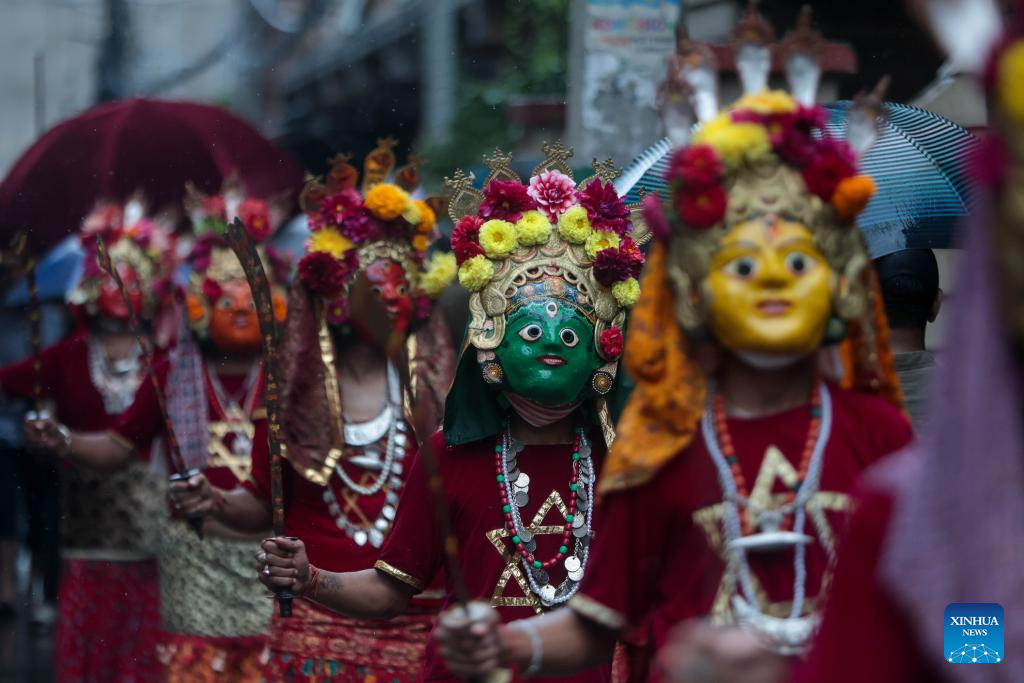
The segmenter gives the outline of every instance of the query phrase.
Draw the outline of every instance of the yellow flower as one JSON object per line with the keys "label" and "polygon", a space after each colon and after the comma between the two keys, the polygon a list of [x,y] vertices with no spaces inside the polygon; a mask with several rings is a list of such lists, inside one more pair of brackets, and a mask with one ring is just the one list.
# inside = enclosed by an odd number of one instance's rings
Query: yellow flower
{"label": "yellow flower", "polygon": [[1001,57],[997,68],[996,89],[998,100],[1004,113],[1011,121],[1019,123],[1024,122],[1024,40],[1017,40],[1006,49]]}
{"label": "yellow flower", "polygon": [[414,202],[415,201],[410,200],[401,213],[403,219],[411,225],[416,226],[421,222],[421,215],[419,209]]}
{"label": "yellow flower", "polygon": [[437,252],[430,258],[427,267],[420,280],[420,287],[429,298],[437,298],[455,278],[457,273],[456,257],[451,252]]}
{"label": "yellow flower", "polygon": [[596,258],[598,252],[610,248],[617,248],[620,243],[620,238],[616,233],[607,231],[594,231],[586,238],[585,248],[588,255],[591,259]]}
{"label": "yellow flower", "polygon": [[544,245],[548,240],[551,233],[551,225],[547,217],[538,211],[527,211],[515,225],[518,240],[519,244],[528,246],[535,245]]}
{"label": "yellow flower", "polygon": [[640,292],[639,284],[636,278],[631,278],[615,283],[612,287],[612,293],[618,303],[622,306],[627,308],[633,306],[637,302]]}
{"label": "yellow flower", "polygon": [[436,215],[430,206],[421,200],[414,200],[414,203],[419,212],[420,218],[418,225],[416,227],[417,231],[423,234],[429,233],[434,227],[436,223]]}
{"label": "yellow flower", "polygon": [[429,248],[430,242],[429,238],[423,234],[416,234],[412,240],[412,245],[415,251],[425,252]]}
{"label": "yellow flower", "polygon": [[410,204],[409,195],[397,185],[382,183],[371,188],[364,197],[364,206],[376,217],[383,220],[392,220],[403,214]]}
{"label": "yellow flower", "polygon": [[310,234],[308,252],[322,252],[327,253],[338,260],[345,252],[353,247],[352,241],[350,241],[334,228],[323,228]]}
{"label": "yellow flower", "polygon": [[506,220],[489,220],[482,225],[479,232],[479,241],[487,256],[491,258],[505,258],[514,251],[517,245],[517,239],[515,226]]}
{"label": "yellow flower", "polygon": [[489,259],[482,255],[477,255],[465,261],[460,268],[458,274],[459,280],[463,287],[472,292],[477,292],[483,289],[490,281],[494,274],[494,268],[493,264]]}
{"label": "yellow flower", "polygon": [[592,230],[588,215],[584,207],[578,205],[571,208],[560,216],[558,223],[558,231],[563,240],[570,243],[577,244],[581,244],[586,241]]}
{"label": "yellow flower", "polygon": [[716,150],[728,167],[735,168],[745,161],[753,162],[772,152],[767,132],[763,126],[753,123],[734,123],[729,113],[723,113],[708,122],[697,131],[692,140],[692,144],[707,144]]}
{"label": "yellow flower", "polygon": [[787,92],[780,90],[765,90],[744,96],[733,104],[731,110],[749,110],[765,115],[793,113],[797,108],[797,103]]}

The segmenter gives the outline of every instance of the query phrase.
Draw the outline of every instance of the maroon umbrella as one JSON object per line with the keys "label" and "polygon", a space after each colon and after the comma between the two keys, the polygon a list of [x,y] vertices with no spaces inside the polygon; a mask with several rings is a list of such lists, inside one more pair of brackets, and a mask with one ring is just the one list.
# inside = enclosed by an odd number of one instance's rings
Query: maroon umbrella
{"label": "maroon umbrella", "polygon": [[273,145],[248,123],[218,107],[194,103],[134,99],[98,106],[49,130],[26,151],[0,185],[0,247],[10,243],[18,232],[28,231],[30,253],[38,255],[74,231],[99,199],[123,200],[140,189],[155,209],[181,200],[188,180],[207,194],[218,190],[224,178],[237,172],[249,196],[265,198],[285,190],[298,192],[303,180],[302,169],[282,150]]}

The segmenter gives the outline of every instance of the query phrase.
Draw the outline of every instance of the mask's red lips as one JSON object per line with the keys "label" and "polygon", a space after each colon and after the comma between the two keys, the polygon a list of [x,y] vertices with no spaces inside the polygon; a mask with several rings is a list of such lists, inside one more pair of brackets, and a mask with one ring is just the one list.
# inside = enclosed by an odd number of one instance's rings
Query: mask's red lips
{"label": "mask's red lips", "polygon": [[793,305],[790,301],[782,299],[765,299],[756,304],[759,311],[766,315],[773,316],[778,316],[786,314]]}
{"label": "mask's red lips", "polygon": [[567,361],[561,357],[556,355],[547,354],[542,356],[538,357],[538,361],[544,364],[551,366],[561,366],[567,364]]}

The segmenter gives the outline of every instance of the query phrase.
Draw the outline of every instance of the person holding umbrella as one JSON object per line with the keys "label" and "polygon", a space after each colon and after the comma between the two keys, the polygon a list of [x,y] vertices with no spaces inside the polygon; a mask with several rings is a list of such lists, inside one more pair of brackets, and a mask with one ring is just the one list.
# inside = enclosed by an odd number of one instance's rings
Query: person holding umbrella
{"label": "person holding umbrella", "polygon": [[[104,475],[82,467],[62,467],[62,570],[59,584],[56,647],[60,653],[55,670],[57,681],[163,681],[163,671],[156,654],[160,625],[155,540],[163,488],[159,478],[145,463],[137,460],[115,474]],[[170,227],[145,214],[142,202],[134,200],[124,205],[104,202],[83,223],[81,240],[84,251],[84,272],[68,299],[84,325],[75,335],[31,358],[0,370],[0,390],[9,395],[53,401],[56,419],[76,430],[91,431],[107,429],[128,409],[144,377],[138,344],[128,322],[130,304],[148,332],[169,312],[171,285],[176,260]],[[129,302],[125,303],[111,277],[101,270],[96,261],[97,240],[101,238],[117,259],[119,273],[127,289]],[[29,444],[41,445],[33,422],[26,429]]]}
{"label": "person holding umbrella", "polygon": [[[171,469],[202,470],[222,488],[234,488],[249,478],[253,444],[267,439],[262,397],[259,325],[249,286],[238,260],[223,238],[228,216],[241,216],[254,240],[262,243],[273,233],[267,202],[245,198],[230,185],[223,196],[192,196],[192,221],[197,238],[186,264],[191,267],[178,341],[167,362],[157,365],[158,386],[146,380],[122,415],[105,431],[73,430],[51,419],[32,424],[34,438],[72,462],[107,471],[116,471],[145,456],[158,436],[166,436],[169,456],[180,446],[181,464],[171,458]],[[258,536],[239,535],[207,519],[201,541],[179,516],[161,528],[160,583],[164,633],[158,651],[169,681],[257,681],[271,605],[249,579],[251,549]],[[275,282],[287,281],[288,265],[268,251],[262,255]],[[283,321],[286,308],[283,291],[275,294],[275,315]]]}

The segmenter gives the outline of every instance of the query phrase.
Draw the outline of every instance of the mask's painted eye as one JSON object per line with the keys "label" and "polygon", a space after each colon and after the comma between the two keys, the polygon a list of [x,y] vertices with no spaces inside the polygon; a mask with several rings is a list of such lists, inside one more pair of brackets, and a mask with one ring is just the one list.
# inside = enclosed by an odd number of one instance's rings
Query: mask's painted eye
{"label": "mask's painted eye", "polygon": [[407,289],[405,285],[399,285],[397,288],[398,295],[401,296],[405,296],[407,292]]}
{"label": "mask's painted eye", "polygon": [[557,303],[553,302],[547,302],[545,309],[548,316],[553,318],[557,315],[559,310]]}
{"label": "mask's painted eye", "polygon": [[222,297],[217,301],[216,306],[221,310],[230,310],[233,306],[233,300],[227,297]]}
{"label": "mask's painted eye", "polygon": [[814,266],[815,262],[814,258],[804,253],[795,251],[788,254],[785,259],[785,263],[790,272],[796,275],[802,275],[809,271]]}
{"label": "mask's painted eye", "polygon": [[559,333],[559,337],[564,345],[570,348],[576,346],[579,342],[579,337],[575,331],[569,328],[563,328]]}
{"label": "mask's painted eye", "polygon": [[375,296],[380,297],[382,293],[382,291],[380,287],[375,285],[371,287],[371,291]]}
{"label": "mask's painted eye", "polygon": [[540,326],[536,324],[530,324],[520,330],[518,334],[524,340],[531,343],[537,341],[542,335],[542,330]]}
{"label": "mask's painted eye", "polygon": [[757,270],[757,263],[752,257],[744,256],[733,260],[724,266],[724,271],[728,274],[741,279],[748,279],[754,276]]}

